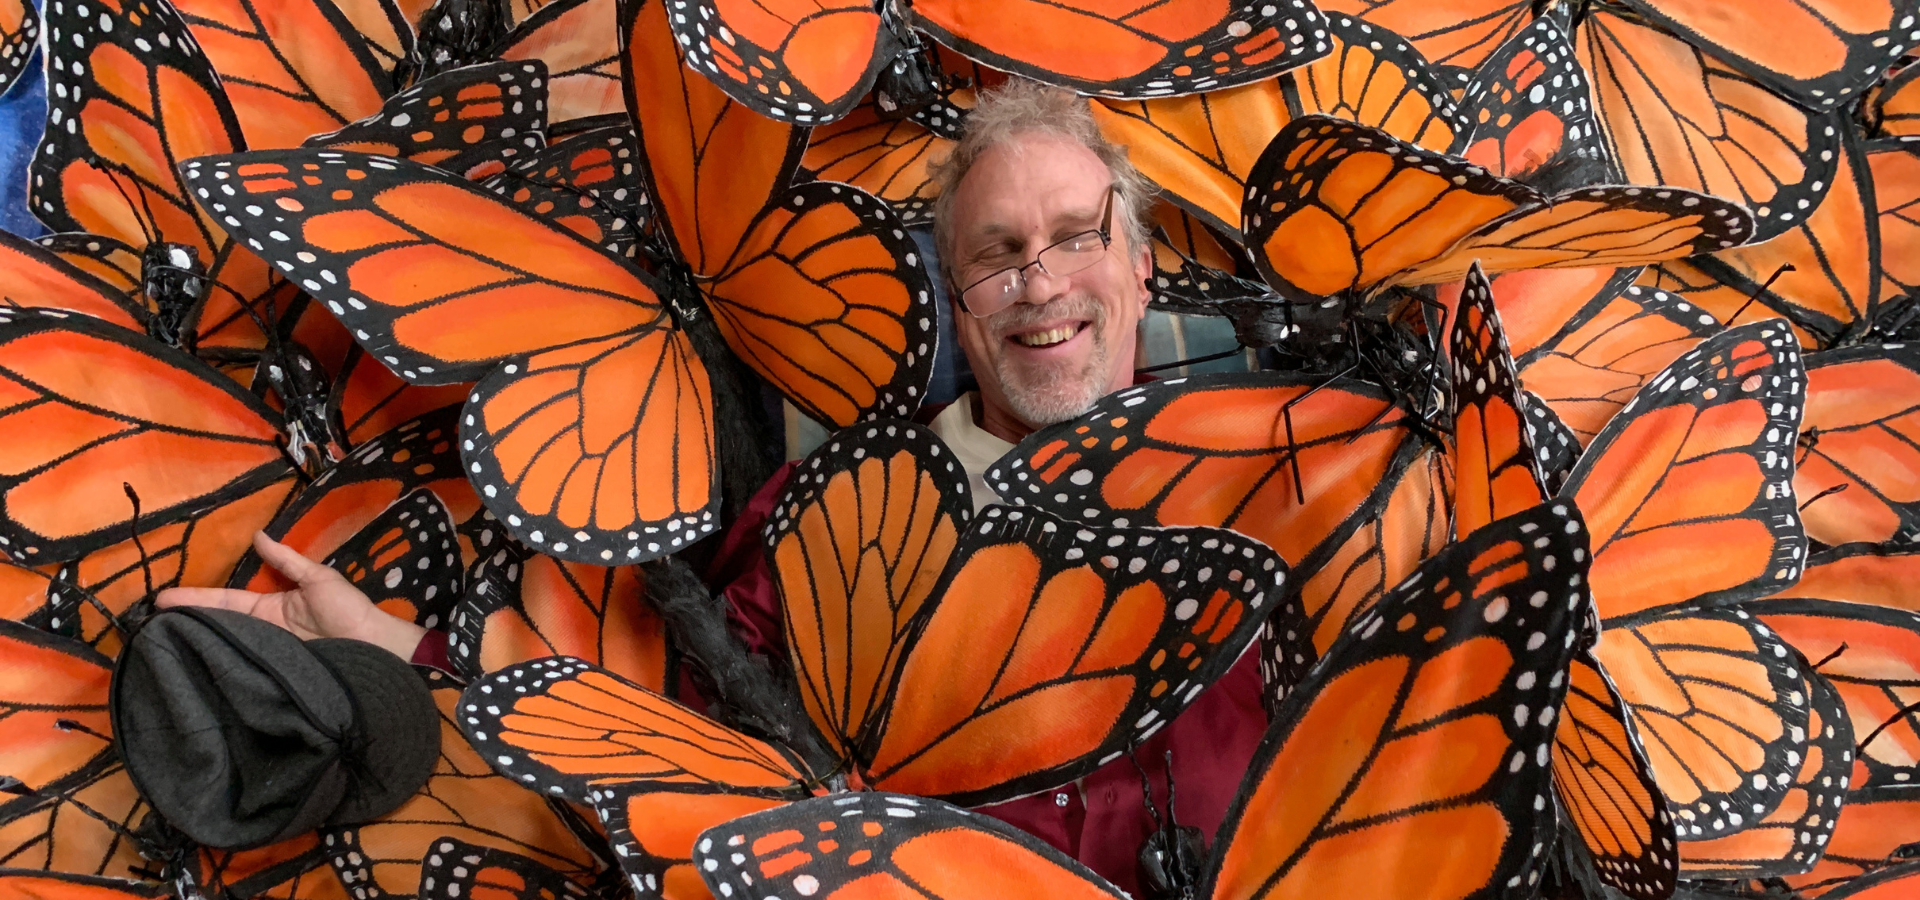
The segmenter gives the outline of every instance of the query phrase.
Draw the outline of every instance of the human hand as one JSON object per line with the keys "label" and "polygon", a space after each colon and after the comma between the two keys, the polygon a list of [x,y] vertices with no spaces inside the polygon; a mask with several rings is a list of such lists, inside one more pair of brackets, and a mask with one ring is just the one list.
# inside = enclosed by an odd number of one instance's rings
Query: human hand
{"label": "human hand", "polygon": [[294,589],[270,593],[224,588],[184,587],[162,590],[155,599],[159,607],[194,606],[224,609],[242,613],[285,628],[304,640],[319,638],[349,638],[377,645],[409,661],[427,629],[379,609],[365,594],[332,568],[304,557],[297,551],[268,537],[263,531],[255,533],[253,545],[263,562],[296,584]]}

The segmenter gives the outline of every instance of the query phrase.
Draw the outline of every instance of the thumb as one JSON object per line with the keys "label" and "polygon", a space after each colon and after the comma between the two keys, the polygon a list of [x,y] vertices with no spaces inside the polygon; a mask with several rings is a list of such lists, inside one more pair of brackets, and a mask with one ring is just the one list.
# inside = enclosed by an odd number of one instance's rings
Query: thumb
{"label": "thumb", "polygon": [[254,534],[253,544],[256,551],[264,562],[282,575],[303,587],[339,577],[331,568],[309,559],[296,550],[271,538],[263,530]]}

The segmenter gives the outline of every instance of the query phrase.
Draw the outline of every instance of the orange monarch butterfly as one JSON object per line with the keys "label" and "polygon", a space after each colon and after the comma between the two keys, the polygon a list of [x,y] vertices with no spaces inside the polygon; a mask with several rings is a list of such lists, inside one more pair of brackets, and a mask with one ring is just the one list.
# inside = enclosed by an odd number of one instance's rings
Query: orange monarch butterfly
{"label": "orange monarch butterfly", "polygon": [[1745,71],[1768,86],[1813,109],[1832,109],[1850,103],[1913,45],[1920,42],[1920,19],[1911,0],[1862,5],[1840,0],[1799,0],[1756,7],[1753,16],[1730,15],[1712,0],[1622,0],[1631,9]]}
{"label": "orange monarch butterfly", "polygon": [[459,687],[441,672],[424,673],[440,711],[440,757],[427,783],[400,807],[370,823],[321,829],[321,842],[340,882],[367,896],[452,900],[452,893],[435,893],[423,877],[449,842],[512,853],[542,877],[515,895],[517,900],[545,900],[534,886],[570,882],[577,886],[564,894],[588,893],[606,863],[581,840],[591,830],[572,808],[553,803],[494,772],[456,726],[455,710],[460,701]]}
{"label": "orange monarch butterfly", "polygon": [[1808,391],[1794,483],[1796,492],[1808,499],[1800,512],[1809,538],[1826,544],[1920,540],[1920,487],[1913,479],[1920,463],[1920,406],[1915,400],[1920,384],[1920,349],[1911,345],[1864,345],[1812,354],[1807,358]]}
{"label": "orange monarch butterfly", "polygon": [[[1590,609],[1575,553],[1585,545],[1577,514],[1563,505],[1539,507],[1500,521],[1447,548],[1345,631],[1325,661],[1276,714],[1217,841],[1202,884],[1185,886],[1196,896],[1218,898],[1317,897],[1331,884],[1369,883],[1383,896],[1477,896],[1537,883],[1544,866],[1542,837],[1553,828],[1553,814],[1541,804],[1549,776],[1545,743],[1554,725],[1577,624]],[[694,847],[694,859],[716,895],[786,893],[848,900],[911,892],[939,897],[1020,895],[1122,897],[1115,889],[1031,838],[931,799],[884,794],[828,795],[745,817],[705,830]]]}
{"label": "orange monarch butterfly", "polygon": [[1091,112],[1107,139],[1128,148],[1129,160],[1164,192],[1164,197],[1205,225],[1238,240],[1241,201],[1245,188],[1245,177],[1268,142],[1292,116],[1280,78],[1188,96],[1129,101],[1095,98],[1088,101]]}
{"label": "orange monarch butterfly", "polygon": [[1450,408],[1454,424],[1452,441],[1446,455],[1452,486],[1452,533],[1463,535],[1547,501],[1544,479],[1526,427],[1525,401],[1520,396],[1520,383],[1488,280],[1476,264],[1468,272],[1451,330],[1449,345],[1453,379]]}
{"label": "orange monarch butterfly", "polygon": [[1592,82],[1592,98],[1602,131],[1629,183],[1680,187],[1744,203],[1755,217],[1754,240],[1766,240],[1802,222],[1835,183],[1841,138],[1850,128],[1839,112],[1814,113],[1769,90],[1721,56],[1698,50],[1674,35],[1617,8],[1592,5],[1573,33],[1579,60]]}
{"label": "orange monarch butterfly", "polygon": [[32,0],[8,0],[4,7],[0,7],[0,95],[7,93],[19,80],[37,49],[40,24],[39,12]]}
{"label": "orange monarch butterfly", "polygon": [[1804,348],[1820,347],[1824,341],[1803,325],[1781,318],[1766,292],[1759,293],[1759,303],[1753,290],[1729,284],[1730,280],[1703,272],[1694,262],[1682,261],[1648,266],[1637,277],[1635,284],[1668,292],[1709,314],[1725,326],[1745,324],[1771,318],[1787,322]]}
{"label": "orange monarch butterfly", "polygon": [[1799,664],[1779,637],[1734,603],[1776,592],[1799,579],[1806,549],[1791,490],[1792,456],[1806,383],[1797,345],[1783,323],[1766,322],[1729,329],[1700,343],[1650,380],[1593,439],[1558,495],[1580,507],[1594,533],[1590,581],[1602,630],[1594,655],[1617,688],[1683,841],[1708,839],[1743,830],[1782,801],[1806,750],[1808,709]]}
{"label": "orange monarch butterfly", "polygon": [[552,656],[577,657],[656,693],[670,694],[675,665],[664,622],[646,596],[646,579],[639,567],[604,567],[564,561],[530,551],[503,535],[469,572],[466,592],[448,615],[448,657],[455,673],[472,680],[519,663]]}
{"label": "orange monarch butterfly", "polygon": [[[313,151],[256,153],[187,163],[186,178],[229,227],[286,267],[352,331],[363,346],[411,383],[478,381],[463,419],[462,452],[472,478],[513,535],[545,552],[596,564],[653,559],[715,530],[718,489],[712,394],[706,370],[680,320],[712,321],[733,350],[811,416],[837,424],[916,406],[932,366],[931,288],[916,249],[885,205],[851,187],[821,181],[788,187],[805,135],[752,114],[677,63],[662,3],[638,5],[629,24],[628,80],[644,147],[646,188],[674,248],[666,286],[566,229],[426,167],[386,158]],[[392,267],[424,264],[441,269],[446,290],[424,296],[391,275]],[[244,191],[249,203],[226,199],[227,190]],[[552,315],[556,301],[575,312]]]}
{"label": "orange monarch butterfly", "polygon": [[990,506],[973,516],[962,470],[934,434],[909,423],[882,421],[840,432],[801,464],[765,535],[803,705],[822,749],[779,746],[748,737],[583,661],[563,658],[518,665],[474,683],[462,699],[461,720],[478,749],[508,777],[600,811],[634,889],[677,896],[698,882],[687,861],[693,835],[706,826],[811,793],[824,784],[912,792],[977,806],[1023,795],[1083,776],[1154,734],[1232,664],[1269,616],[1294,617],[1276,601],[1287,570],[1279,557],[1241,536],[1218,529],[1128,529],[1083,525],[1039,511]]}
{"label": "orange monarch butterfly", "polygon": [[1490,275],[1515,269],[1611,266],[1638,264],[1738,246],[1752,237],[1752,218],[1737,206],[1689,191],[1669,188],[1609,187],[1579,189],[1550,199],[1521,183],[1493,175],[1481,167],[1419,148],[1367,126],[1316,115],[1294,120],[1272,141],[1254,167],[1243,207],[1243,234],[1267,282],[1291,300],[1314,303],[1331,296],[1367,297],[1386,287],[1455,282],[1476,259]]}
{"label": "orange monarch butterfly", "polygon": [[1883,301],[1920,294],[1920,271],[1911,260],[1920,249],[1920,190],[1920,152],[1920,140],[1899,137],[1870,141],[1865,146],[1879,237],[1882,281],[1879,294]]}
{"label": "orange monarch butterfly", "polygon": [[1308,0],[1281,0],[1262,6],[1236,6],[1181,0],[1145,8],[1104,2],[1069,5],[1005,2],[968,3],[955,0],[913,0],[909,3],[834,0],[791,11],[773,11],[750,0],[701,0],[677,9],[671,25],[692,66],[737,100],[767,116],[806,125],[828,122],[847,114],[879,79],[882,92],[911,105],[914,82],[931,82],[914,29],[993,68],[1093,95],[1134,98],[1194,93],[1259,82],[1328,51],[1324,19]]}

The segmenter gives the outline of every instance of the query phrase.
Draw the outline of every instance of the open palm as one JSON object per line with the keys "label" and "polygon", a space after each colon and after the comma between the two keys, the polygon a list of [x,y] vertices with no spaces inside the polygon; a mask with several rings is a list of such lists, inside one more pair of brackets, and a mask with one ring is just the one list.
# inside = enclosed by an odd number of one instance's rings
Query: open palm
{"label": "open palm", "polygon": [[194,606],[224,609],[245,614],[278,625],[305,640],[320,638],[350,638],[378,645],[407,660],[427,630],[379,609],[365,594],[332,568],[312,560],[261,532],[254,536],[254,547],[263,562],[296,584],[293,589],[268,593],[226,588],[185,587],[162,590],[155,599],[159,607]]}

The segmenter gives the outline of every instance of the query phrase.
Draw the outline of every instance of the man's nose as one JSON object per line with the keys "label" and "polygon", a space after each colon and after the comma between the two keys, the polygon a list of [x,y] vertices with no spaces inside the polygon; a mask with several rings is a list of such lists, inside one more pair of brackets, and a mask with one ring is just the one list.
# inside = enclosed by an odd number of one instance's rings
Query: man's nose
{"label": "man's nose", "polygon": [[1040,265],[1035,265],[1025,271],[1020,301],[1037,305],[1043,305],[1064,295],[1071,283],[1069,278],[1051,274]]}

